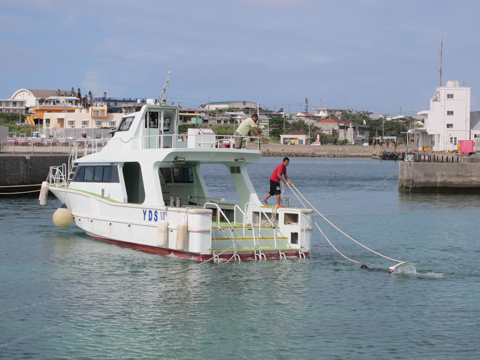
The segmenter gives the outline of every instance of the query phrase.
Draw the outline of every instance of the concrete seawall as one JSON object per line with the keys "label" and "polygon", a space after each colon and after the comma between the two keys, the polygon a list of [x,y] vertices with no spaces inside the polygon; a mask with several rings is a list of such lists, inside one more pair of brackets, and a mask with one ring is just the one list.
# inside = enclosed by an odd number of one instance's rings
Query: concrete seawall
{"label": "concrete seawall", "polygon": [[[51,166],[57,166],[68,162],[69,155],[0,155],[0,186],[26,185],[41,184],[46,178],[49,172]],[[20,187],[18,188],[1,188],[0,192],[26,191],[29,187]]]}
{"label": "concrete seawall", "polygon": [[399,181],[398,186],[400,191],[417,192],[454,193],[480,193],[480,163],[440,163],[418,162],[409,163],[407,162],[399,162]]}
{"label": "concrete seawall", "polygon": [[286,156],[291,157],[371,157],[373,151],[371,146],[358,146],[336,145],[323,145],[319,146],[309,145],[291,145],[269,144],[261,144],[262,156],[275,157],[282,157]]}

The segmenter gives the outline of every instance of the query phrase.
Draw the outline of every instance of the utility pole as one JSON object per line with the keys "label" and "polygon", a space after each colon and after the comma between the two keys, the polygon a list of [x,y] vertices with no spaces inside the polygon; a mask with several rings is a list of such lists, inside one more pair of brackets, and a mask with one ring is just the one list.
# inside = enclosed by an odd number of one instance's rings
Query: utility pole
{"label": "utility pole", "polygon": [[[383,117],[383,138],[385,135],[385,117]],[[387,112],[386,117],[388,117],[388,107],[386,108]]]}
{"label": "utility pole", "polygon": [[443,48],[443,38],[441,41],[440,61],[440,68],[439,72],[440,74],[440,83],[439,85],[441,88],[442,84],[442,64]]}

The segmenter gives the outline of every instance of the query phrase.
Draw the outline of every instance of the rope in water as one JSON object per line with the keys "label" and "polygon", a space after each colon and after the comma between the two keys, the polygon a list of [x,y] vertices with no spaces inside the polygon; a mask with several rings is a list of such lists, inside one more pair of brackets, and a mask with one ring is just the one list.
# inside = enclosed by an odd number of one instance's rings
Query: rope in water
{"label": "rope in water", "polygon": [[27,184],[23,185],[12,185],[0,186],[0,188],[4,188],[19,187],[27,187],[36,186],[40,186],[43,184]]}
{"label": "rope in water", "polygon": [[[404,261],[394,259],[384,255],[369,248],[353,238],[347,234],[330,221],[311,204],[305,197],[296,187],[294,184],[288,185],[292,191],[297,197],[305,208],[306,208],[305,204],[299,198],[295,192],[296,191],[314,211],[315,211],[327,222],[337,230],[345,236],[359,245],[363,247],[367,250],[389,260],[394,261],[400,263]],[[334,247],[341,255],[351,261],[356,262],[342,254]],[[329,241],[330,245],[332,243]],[[319,228],[318,223],[317,226]],[[323,233],[324,232],[320,230]]]}
{"label": "rope in water", "polygon": [[[315,224],[324,237],[333,249],[343,257],[350,261],[354,262],[355,263],[359,263],[358,261],[351,259],[338,250],[332,243],[321,229],[318,224],[314,219],[312,219]],[[307,208],[303,201],[300,198],[296,193],[296,192],[292,190],[292,188],[288,185],[292,191],[292,192],[297,198],[303,206],[305,208]],[[292,186],[294,186],[293,183]]]}
{"label": "rope in water", "polygon": [[28,193],[39,192],[40,190],[40,189],[38,190],[27,191],[21,192],[14,192],[0,193],[0,195],[11,195],[24,194]]}

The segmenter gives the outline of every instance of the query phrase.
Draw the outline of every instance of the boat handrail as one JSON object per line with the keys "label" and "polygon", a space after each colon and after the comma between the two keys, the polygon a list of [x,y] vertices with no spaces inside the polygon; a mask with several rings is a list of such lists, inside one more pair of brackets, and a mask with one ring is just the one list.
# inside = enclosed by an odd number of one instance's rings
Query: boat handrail
{"label": "boat handrail", "polygon": [[49,185],[62,185],[67,183],[67,164],[63,163],[65,164],[63,164],[59,166],[51,166],[47,178]]}
{"label": "boat handrail", "polygon": [[261,260],[261,254],[257,254],[257,252],[259,245],[259,241],[257,241],[255,234],[255,228],[252,221],[249,219],[245,212],[243,212],[239,205],[235,203],[234,208],[234,219],[236,222],[236,211],[237,207],[238,209],[241,213],[243,216],[242,226],[243,228],[243,236],[245,239],[245,225],[247,220],[248,224],[249,222],[252,229],[252,234],[254,245],[254,247],[255,257],[259,256]]}
{"label": "boat handrail", "polygon": [[[236,247],[233,227],[231,223],[228,219],[227,217],[218,204],[210,202],[206,202],[203,207],[205,210],[207,205],[212,205],[217,208],[217,228],[221,230],[220,224],[220,220],[221,216],[219,216],[219,212],[223,216],[227,223],[228,223],[230,232],[230,237],[232,241],[234,252],[234,256],[236,256]],[[212,245],[210,242],[210,246],[212,249]],[[213,233],[213,229],[211,229],[212,234]],[[211,243],[212,241],[212,237],[210,241]],[[213,225],[213,220],[212,222],[212,227]]]}
{"label": "boat handrail", "polygon": [[[269,217],[267,215],[259,205],[253,202],[249,202],[245,203],[245,213],[247,213],[247,206],[249,205],[253,205],[257,206],[260,213],[263,214],[268,221],[271,225],[273,230],[274,240],[275,249],[277,249],[277,248],[276,227]],[[261,218],[262,220],[261,214],[259,219],[258,226],[258,230],[260,235],[261,227],[261,222],[262,224]]]}
{"label": "boat handrail", "polygon": [[[159,149],[182,148],[201,148],[205,149],[222,148],[235,150],[234,146],[237,136],[231,135],[201,134],[164,134],[152,135],[134,136],[127,139],[120,137],[115,137],[109,140],[110,148],[119,150],[128,149]],[[253,141],[248,137],[243,137],[246,141],[245,149],[256,150],[260,150],[260,138],[255,137]]]}

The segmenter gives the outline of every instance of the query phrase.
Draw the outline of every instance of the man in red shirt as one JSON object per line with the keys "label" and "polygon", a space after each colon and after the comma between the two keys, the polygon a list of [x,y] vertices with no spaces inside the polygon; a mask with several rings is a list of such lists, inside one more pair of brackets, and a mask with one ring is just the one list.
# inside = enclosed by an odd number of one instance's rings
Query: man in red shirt
{"label": "man in red shirt", "polygon": [[[263,201],[266,204],[268,204],[267,200],[272,196],[276,196],[277,202],[277,208],[284,208],[281,204],[280,193],[281,195],[280,181],[283,181],[284,185],[288,181],[289,184],[292,184],[286,173],[286,168],[289,164],[289,157],[284,157],[282,164],[278,165],[273,172],[270,181],[270,191],[267,195]],[[284,175],[285,179],[281,176]]]}

